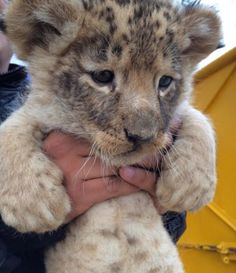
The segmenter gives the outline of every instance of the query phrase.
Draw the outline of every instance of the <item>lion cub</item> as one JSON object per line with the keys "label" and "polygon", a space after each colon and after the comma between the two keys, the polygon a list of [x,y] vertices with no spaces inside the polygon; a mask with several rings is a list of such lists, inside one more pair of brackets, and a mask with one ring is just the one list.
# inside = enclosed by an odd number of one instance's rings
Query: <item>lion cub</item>
{"label": "lion cub", "polygon": [[[179,115],[184,122],[173,147],[164,159],[156,193],[161,205],[168,210],[180,211],[197,209],[205,205],[212,199],[215,188],[215,144],[213,131],[206,117],[190,105],[192,74],[196,64],[216,48],[220,37],[220,23],[214,12],[200,5],[177,6],[171,1],[163,0],[13,0],[6,15],[6,30],[19,56],[28,61],[32,80],[32,90],[24,106],[10,117],[0,128],[0,212],[4,222],[22,232],[43,232],[56,229],[62,224],[70,210],[70,201],[62,184],[63,176],[60,170],[47,157],[42,151],[41,146],[45,134],[57,128],[71,134],[86,138],[92,143],[97,155],[107,164],[118,166],[137,163],[148,154],[160,151],[166,144],[168,128],[174,116]],[[48,252],[46,261],[47,273],[182,273],[183,269],[175,247],[166,232],[149,196],[144,193],[138,193],[131,196],[114,199],[95,206],[69,226],[66,239]]]}

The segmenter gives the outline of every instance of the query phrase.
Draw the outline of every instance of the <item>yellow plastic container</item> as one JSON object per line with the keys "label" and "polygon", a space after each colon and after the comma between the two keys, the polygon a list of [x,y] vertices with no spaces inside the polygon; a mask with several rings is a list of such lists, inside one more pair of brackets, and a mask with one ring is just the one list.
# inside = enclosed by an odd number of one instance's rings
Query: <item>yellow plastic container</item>
{"label": "yellow plastic container", "polygon": [[189,213],[187,221],[187,230],[178,245],[185,267],[187,273],[236,273],[236,47],[223,56],[197,73],[195,80],[195,94],[194,103],[197,108],[205,112],[212,120],[216,131],[218,156],[217,160],[218,178],[218,183],[216,195],[213,202],[207,207],[196,213]]}

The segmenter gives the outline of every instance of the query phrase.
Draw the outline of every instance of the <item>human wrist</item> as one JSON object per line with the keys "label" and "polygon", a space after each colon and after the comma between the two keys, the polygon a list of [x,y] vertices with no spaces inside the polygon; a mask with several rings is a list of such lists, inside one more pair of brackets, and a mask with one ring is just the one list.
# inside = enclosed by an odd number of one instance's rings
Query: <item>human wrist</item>
{"label": "human wrist", "polygon": [[2,74],[6,74],[8,72],[9,68],[10,60],[6,60],[4,61],[0,61],[0,76]]}
{"label": "human wrist", "polygon": [[9,41],[5,35],[5,34],[0,31],[0,74],[4,74],[8,72],[8,70],[11,58],[13,53],[12,54],[12,49]]}
{"label": "human wrist", "polygon": [[12,56],[12,52],[10,47],[6,46],[4,46],[6,47],[1,50],[0,51],[0,74],[6,74],[8,72],[11,58]]}

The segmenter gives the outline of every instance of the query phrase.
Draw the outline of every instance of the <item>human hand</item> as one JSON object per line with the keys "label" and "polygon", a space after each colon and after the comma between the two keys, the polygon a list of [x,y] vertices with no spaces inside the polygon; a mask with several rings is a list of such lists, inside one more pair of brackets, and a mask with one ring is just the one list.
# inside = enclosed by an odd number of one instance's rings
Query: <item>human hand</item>
{"label": "human hand", "polygon": [[[0,74],[6,73],[8,70],[9,65],[11,57],[12,57],[12,51],[10,43],[5,34],[0,31]],[[8,1],[6,0],[0,0],[0,14],[4,12],[5,8],[7,7]]]}
{"label": "human hand", "polygon": [[112,198],[131,194],[140,190],[134,183],[132,185],[122,180],[112,168],[105,167],[99,159],[89,155],[91,147],[90,147],[89,143],[81,139],[76,139],[71,136],[56,132],[52,132],[45,141],[43,147],[48,156],[52,159],[63,172],[65,178],[64,185],[71,200],[72,210],[68,216],[66,222],[69,222],[76,217],[83,213],[95,204]]}
{"label": "human hand", "polygon": [[[124,167],[119,170],[120,178],[118,175],[112,168],[105,167],[99,159],[89,155],[91,147],[90,147],[89,143],[81,139],[76,139],[71,136],[56,132],[52,132],[44,143],[44,149],[50,158],[60,167],[64,174],[65,179],[64,184],[72,203],[72,210],[70,214],[67,218],[67,222],[82,214],[96,203],[99,203],[112,198],[131,194],[142,190],[148,192],[152,198],[155,205],[160,214],[166,212],[159,204],[155,194],[156,190],[157,172],[147,171],[151,169],[155,170],[158,166],[161,159],[160,155],[156,155],[148,157],[140,163],[140,167]],[[169,141],[168,145],[172,144],[173,140],[172,136],[178,128],[178,122],[174,122],[169,135]]]}

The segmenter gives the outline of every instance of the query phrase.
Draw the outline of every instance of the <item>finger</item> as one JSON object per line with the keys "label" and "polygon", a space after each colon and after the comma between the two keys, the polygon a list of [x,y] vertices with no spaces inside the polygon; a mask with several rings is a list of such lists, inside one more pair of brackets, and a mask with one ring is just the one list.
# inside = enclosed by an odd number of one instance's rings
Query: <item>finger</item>
{"label": "finger", "polygon": [[154,172],[147,171],[139,168],[129,167],[122,167],[119,171],[119,173],[122,179],[123,179],[134,186],[138,187],[139,188],[148,192],[152,195],[155,195],[156,180],[156,176]]}
{"label": "finger", "polygon": [[134,186],[129,184],[117,177],[108,177],[104,178],[95,179],[77,183],[68,188],[68,193],[71,198],[73,210],[68,216],[67,221],[68,221],[79,215],[83,213],[88,209],[95,204],[100,203],[106,200],[117,197],[131,194],[141,190]]}
{"label": "finger", "polygon": [[121,196],[130,194],[139,190],[137,187],[123,181],[118,177],[113,176],[115,177],[107,177],[95,179],[84,182],[84,193],[87,193],[93,201],[95,203],[99,203],[108,199]]}
{"label": "finger", "polygon": [[51,158],[59,158],[66,155],[70,154],[75,155],[85,156],[89,155],[90,151],[90,145],[86,140],[82,139],[77,139],[73,136],[61,133],[62,132],[55,131],[50,134],[46,139],[43,145],[43,148],[46,152]]}

